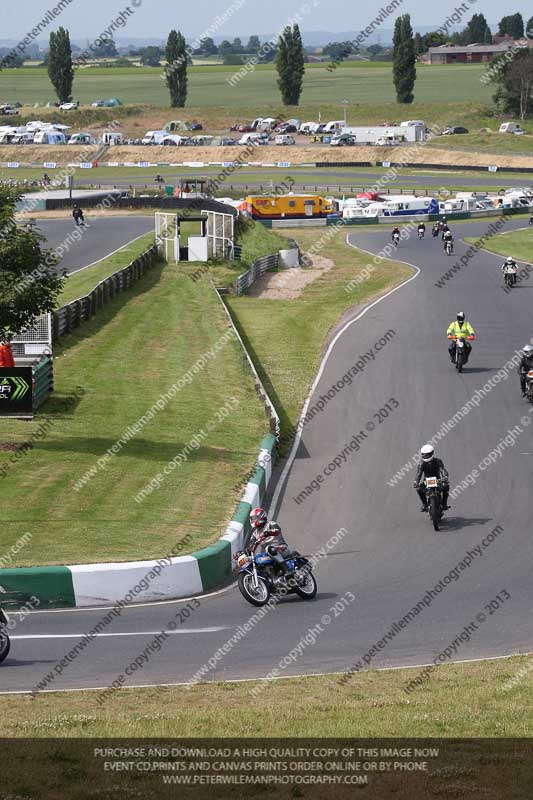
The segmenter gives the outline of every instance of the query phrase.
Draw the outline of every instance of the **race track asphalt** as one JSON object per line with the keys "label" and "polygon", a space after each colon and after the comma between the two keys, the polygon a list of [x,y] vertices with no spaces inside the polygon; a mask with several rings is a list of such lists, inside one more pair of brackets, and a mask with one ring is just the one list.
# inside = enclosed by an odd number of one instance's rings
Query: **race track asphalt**
{"label": "race track asphalt", "polygon": [[[292,598],[280,603],[237,641],[229,641],[256,613],[233,585],[196,603],[185,601],[129,608],[97,638],[47,685],[51,689],[106,687],[152,642],[154,636],[190,605],[190,615],[141,669],[131,671],[125,685],[186,683],[212,658],[201,680],[260,678],[275,670],[279,676],[343,671],[360,660],[372,668],[426,664],[449,646],[450,660],[466,660],[533,650],[531,558],[531,488],[533,476],[532,409],[520,396],[515,369],[486,392],[480,403],[443,437],[436,449],[449,469],[453,488],[499,446],[499,456],[451,503],[440,532],[434,532],[428,516],[421,514],[413,486],[414,466],[395,484],[393,477],[426,440],[430,439],[533,335],[530,306],[533,280],[525,280],[509,294],[503,293],[499,258],[481,250],[440,289],[435,283],[468,249],[458,237],[482,235],[489,222],[456,225],[456,255],[447,258],[439,241],[411,237],[399,245],[397,258],[420,268],[410,281],[366,310],[335,342],[311,401],[311,407],[366,353],[371,353],[351,384],[339,389],[307,425],[285,482],[277,489],[275,514],[291,544],[307,554],[327,553],[316,565],[319,594],[311,603]],[[31,690],[107,612],[100,609],[33,613],[20,623],[14,633],[11,656],[1,668],[2,691]],[[448,361],[446,329],[458,310],[464,310],[477,332],[471,361],[460,376]],[[390,229],[366,230],[348,234],[351,244],[377,254],[389,240]],[[323,472],[355,434],[360,445],[328,477]],[[294,499],[320,474],[324,480],[300,504]],[[481,550],[462,571],[453,569],[480,545]],[[415,606],[419,608],[403,625],[394,625]],[[229,642],[226,652],[215,661],[214,653]],[[524,226],[513,219],[503,230]],[[509,435],[515,446],[500,444]],[[359,308],[345,323],[362,313]]]}
{"label": "race track asphalt", "polygon": [[[46,247],[50,249],[63,248],[63,254],[58,268],[70,274],[105,257],[134,239],[154,229],[154,218],[150,216],[132,216],[101,218],[91,217],[90,211],[85,213],[86,227],[76,228],[72,218],[56,220],[38,220],[37,226],[46,238]],[[78,230],[82,237],[78,239],[72,236]]]}

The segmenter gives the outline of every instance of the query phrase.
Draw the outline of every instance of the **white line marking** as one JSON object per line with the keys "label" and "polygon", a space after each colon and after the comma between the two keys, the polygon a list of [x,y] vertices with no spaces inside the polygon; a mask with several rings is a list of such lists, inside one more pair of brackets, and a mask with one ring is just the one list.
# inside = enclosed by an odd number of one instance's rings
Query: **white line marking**
{"label": "white line marking", "polygon": [[[336,335],[330,344],[324,356],[296,426],[297,432],[292,449],[279,479],[269,508],[275,516],[280,493],[286,481],[296,455],[301,439],[303,424],[311,400],[325,369],[328,360],[338,340],[349,328],[375,306],[418,277],[421,271],[417,266],[396,258],[390,259],[381,257],[383,261],[392,261],[396,263],[402,263],[416,270],[415,274],[365,307],[358,315],[346,323]],[[350,246],[376,258],[376,254],[352,244],[348,239],[354,233],[346,235],[346,243]]]}
{"label": "white line marking", "polygon": [[[139,239],[145,236],[150,233],[150,229],[144,233],[136,237],[110,253],[109,253],[96,261],[69,273],[68,272],[67,278],[71,275],[77,274],[82,271],[98,264],[108,258],[109,258],[127,247]],[[155,233],[154,236],[155,239]]]}
{"label": "white line marking", "polygon": [[[86,634],[80,633],[78,634],[46,634],[24,635],[17,635],[10,637],[13,640],[29,640],[52,639],[69,639],[74,638],[79,639],[83,638]],[[166,630],[164,632],[170,635],[179,634],[196,634],[217,632],[230,629],[226,626],[216,626],[212,627],[193,629],[193,628],[177,630]],[[96,634],[91,638],[117,637],[138,636],[153,636],[161,633],[161,630],[157,631],[131,632],[100,633]]]}
{"label": "white line marking", "polygon": [[[250,678],[240,678],[225,680],[216,680],[200,682],[195,685],[202,686],[210,685],[214,683],[224,685],[255,682],[269,682],[273,680],[300,680],[307,677],[327,677],[344,676],[348,670],[328,672],[306,673],[279,676],[271,678],[260,677]],[[502,660],[520,656],[525,657],[533,656],[533,652],[517,652],[506,655],[452,661],[442,665],[441,668],[451,665],[477,663],[496,660]],[[156,684],[123,685],[121,691],[125,690],[159,688],[175,688],[183,686],[190,686],[189,682],[183,682]],[[47,689],[41,690],[36,694],[53,693],[67,693],[101,691],[108,688],[108,686],[62,689]],[[390,667],[376,667],[356,673],[354,675],[372,671],[382,672],[415,669],[433,665],[429,663]],[[0,691],[0,695],[21,695],[32,694],[32,690],[13,690],[9,691]]]}

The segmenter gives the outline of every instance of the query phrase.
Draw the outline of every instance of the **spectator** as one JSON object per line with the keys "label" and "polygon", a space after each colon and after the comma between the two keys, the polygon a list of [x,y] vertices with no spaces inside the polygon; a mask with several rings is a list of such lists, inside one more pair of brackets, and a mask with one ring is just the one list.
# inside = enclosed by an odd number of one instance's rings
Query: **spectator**
{"label": "spectator", "polygon": [[10,344],[6,337],[2,335],[0,338],[0,367],[5,368],[15,367],[15,363],[12,349]]}

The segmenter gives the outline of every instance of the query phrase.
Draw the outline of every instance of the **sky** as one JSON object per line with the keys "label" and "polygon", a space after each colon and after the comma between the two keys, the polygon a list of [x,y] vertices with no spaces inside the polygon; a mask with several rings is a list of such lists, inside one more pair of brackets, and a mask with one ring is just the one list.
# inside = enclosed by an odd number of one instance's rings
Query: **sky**
{"label": "sky", "polygon": [[[275,33],[297,14],[301,17],[300,26],[303,31],[325,30],[335,32],[363,30],[390,0],[377,0],[375,4],[360,3],[355,0],[248,0],[195,0],[191,3],[174,0],[72,0],[69,4],[39,38],[48,38],[49,29],[56,29],[60,24],[68,28],[73,39],[96,37],[110,25],[124,9],[130,7],[131,13],[123,17],[125,25],[116,29],[115,38],[165,38],[171,28],[179,28],[189,40],[212,27],[212,35],[228,37]],[[456,7],[465,7],[463,14],[468,20],[473,13],[483,12],[490,23],[496,23],[503,15],[520,11],[527,20],[533,13],[533,9],[522,2],[505,8],[494,0],[468,0],[435,4],[422,0],[410,0],[409,4],[403,2],[383,23],[383,28],[390,28],[398,13],[410,13],[413,25],[439,27]],[[19,39],[32,30],[60,0],[22,0],[21,4],[3,2],[0,38]]]}

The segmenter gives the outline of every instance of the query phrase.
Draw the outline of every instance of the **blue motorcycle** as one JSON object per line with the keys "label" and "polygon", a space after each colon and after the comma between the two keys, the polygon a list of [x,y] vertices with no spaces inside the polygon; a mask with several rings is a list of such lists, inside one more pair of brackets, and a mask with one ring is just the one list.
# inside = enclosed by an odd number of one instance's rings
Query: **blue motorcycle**
{"label": "blue motorcycle", "polygon": [[280,574],[279,565],[271,556],[263,552],[259,553],[255,552],[263,542],[259,538],[249,549],[236,553],[233,558],[237,561],[239,590],[245,599],[254,606],[264,606],[269,600],[272,595],[283,596],[293,593],[306,600],[313,599],[317,593],[317,583],[312,571],[312,566],[309,561],[298,553],[294,552],[284,560],[289,570],[288,574]]}

